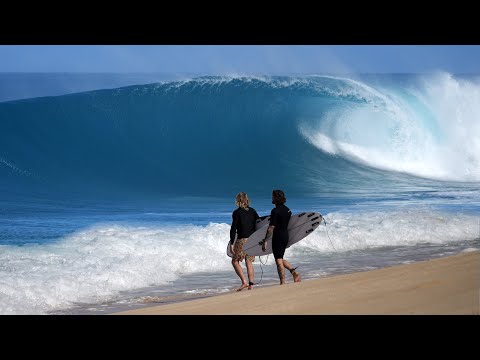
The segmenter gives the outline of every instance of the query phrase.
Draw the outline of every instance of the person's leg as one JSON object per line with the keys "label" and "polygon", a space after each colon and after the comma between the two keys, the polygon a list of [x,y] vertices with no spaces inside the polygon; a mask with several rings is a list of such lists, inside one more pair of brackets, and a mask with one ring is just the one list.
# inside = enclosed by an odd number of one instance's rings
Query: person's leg
{"label": "person's leg", "polygon": [[285,270],[283,257],[285,252],[286,246],[286,242],[284,243],[279,240],[275,242],[275,239],[272,239],[272,247],[273,253],[275,260],[280,281],[280,285],[286,284],[285,283]]}
{"label": "person's leg", "polygon": [[249,283],[248,289],[250,290],[253,288],[254,282],[254,270],[252,257],[247,255],[245,259],[246,263],[247,272]]}
{"label": "person's leg", "polygon": [[[241,280],[242,281],[242,285],[236,291],[240,291],[249,286],[244,275],[243,270],[240,263],[244,259],[246,254],[243,250],[243,246],[247,239],[237,239],[234,244],[234,253],[232,257],[232,264],[235,270],[235,271]],[[247,264],[247,268],[248,270],[248,266]]]}
{"label": "person's leg", "polygon": [[283,259],[283,264],[286,269],[289,270],[293,277],[295,283],[296,282],[300,282],[301,280],[300,275],[295,269],[297,268],[293,268],[293,267],[287,260]]}
{"label": "person's leg", "polygon": [[239,277],[241,279],[242,283],[241,287],[236,290],[239,291],[240,291],[249,286],[244,275],[243,270],[239,261],[234,259],[232,259],[232,264],[236,273]]}
{"label": "person's leg", "polygon": [[279,258],[280,259],[275,259],[275,260],[280,281],[280,285],[286,284],[285,283],[285,269],[283,263],[283,259]]}

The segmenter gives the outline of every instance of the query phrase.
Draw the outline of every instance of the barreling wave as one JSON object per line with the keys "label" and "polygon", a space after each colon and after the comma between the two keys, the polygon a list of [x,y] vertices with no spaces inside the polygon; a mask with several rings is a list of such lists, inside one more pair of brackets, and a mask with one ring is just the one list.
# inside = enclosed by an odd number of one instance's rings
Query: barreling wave
{"label": "barreling wave", "polygon": [[187,80],[92,91],[53,97],[37,98],[0,103],[0,185],[65,191],[132,192],[148,194],[209,194],[224,195],[239,190],[265,193],[276,187],[288,189],[289,193],[375,189],[395,183],[397,187],[441,181],[480,182],[480,85],[471,79],[455,78],[447,73],[427,76],[401,76],[350,78],[327,76],[281,77],[204,77]]}

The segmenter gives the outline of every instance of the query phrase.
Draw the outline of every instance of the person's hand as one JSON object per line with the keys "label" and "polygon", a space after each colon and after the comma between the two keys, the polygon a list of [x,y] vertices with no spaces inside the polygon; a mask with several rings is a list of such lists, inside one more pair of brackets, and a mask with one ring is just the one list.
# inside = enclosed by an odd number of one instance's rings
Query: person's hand
{"label": "person's hand", "polygon": [[265,252],[266,250],[267,242],[268,241],[264,240],[262,246],[262,251]]}

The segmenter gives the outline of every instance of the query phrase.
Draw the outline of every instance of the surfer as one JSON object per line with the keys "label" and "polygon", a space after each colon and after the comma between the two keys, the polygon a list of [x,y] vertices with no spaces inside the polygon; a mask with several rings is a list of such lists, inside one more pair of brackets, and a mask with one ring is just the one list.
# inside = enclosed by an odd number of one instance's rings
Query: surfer
{"label": "surfer", "polygon": [[[255,259],[255,256],[249,256],[242,248],[250,235],[255,232],[256,226],[256,221],[260,217],[254,208],[250,207],[251,202],[245,192],[241,192],[236,195],[236,200],[235,202],[238,207],[232,214],[232,222],[230,232],[230,250],[232,254],[232,264],[236,273],[240,278],[242,282],[242,286],[236,290],[240,291],[246,288],[250,291],[253,287],[254,283],[254,272],[253,263]],[[240,263],[245,259],[249,283],[247,283]],[[235,242],[235,235],[237,235],[237,239]]]}
{"label": "surfer", "polygon": [[266,252],[267,241],[271,238],[273,252],[281,285],[285,284],[285,268],[289,270],[292,275],[295,283],[301,281],[300,275],[287,260],[283,259],[286,248],[289,238],[287,227],[291,216],[291,210],[285,205],[286,199],[284,192],[281,190],[272,190],[272,204],[276,205],[271,211],[269,226],[264,241],[263,239],[262,250]]}

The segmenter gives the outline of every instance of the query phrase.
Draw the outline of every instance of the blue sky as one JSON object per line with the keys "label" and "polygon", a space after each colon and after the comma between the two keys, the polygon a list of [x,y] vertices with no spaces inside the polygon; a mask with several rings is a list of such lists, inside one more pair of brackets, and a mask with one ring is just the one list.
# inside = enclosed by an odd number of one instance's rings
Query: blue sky
{"label": "blue sky", "polygon": [[480,45],[474,45],[284,45],[104,45],[0,45],[0,72],[110,72],[131,73],[146,72],[204,74],[280,74],[303,73],[309,74],[330,73],[422,73],[440,71],[455,73],[480,73]]}

